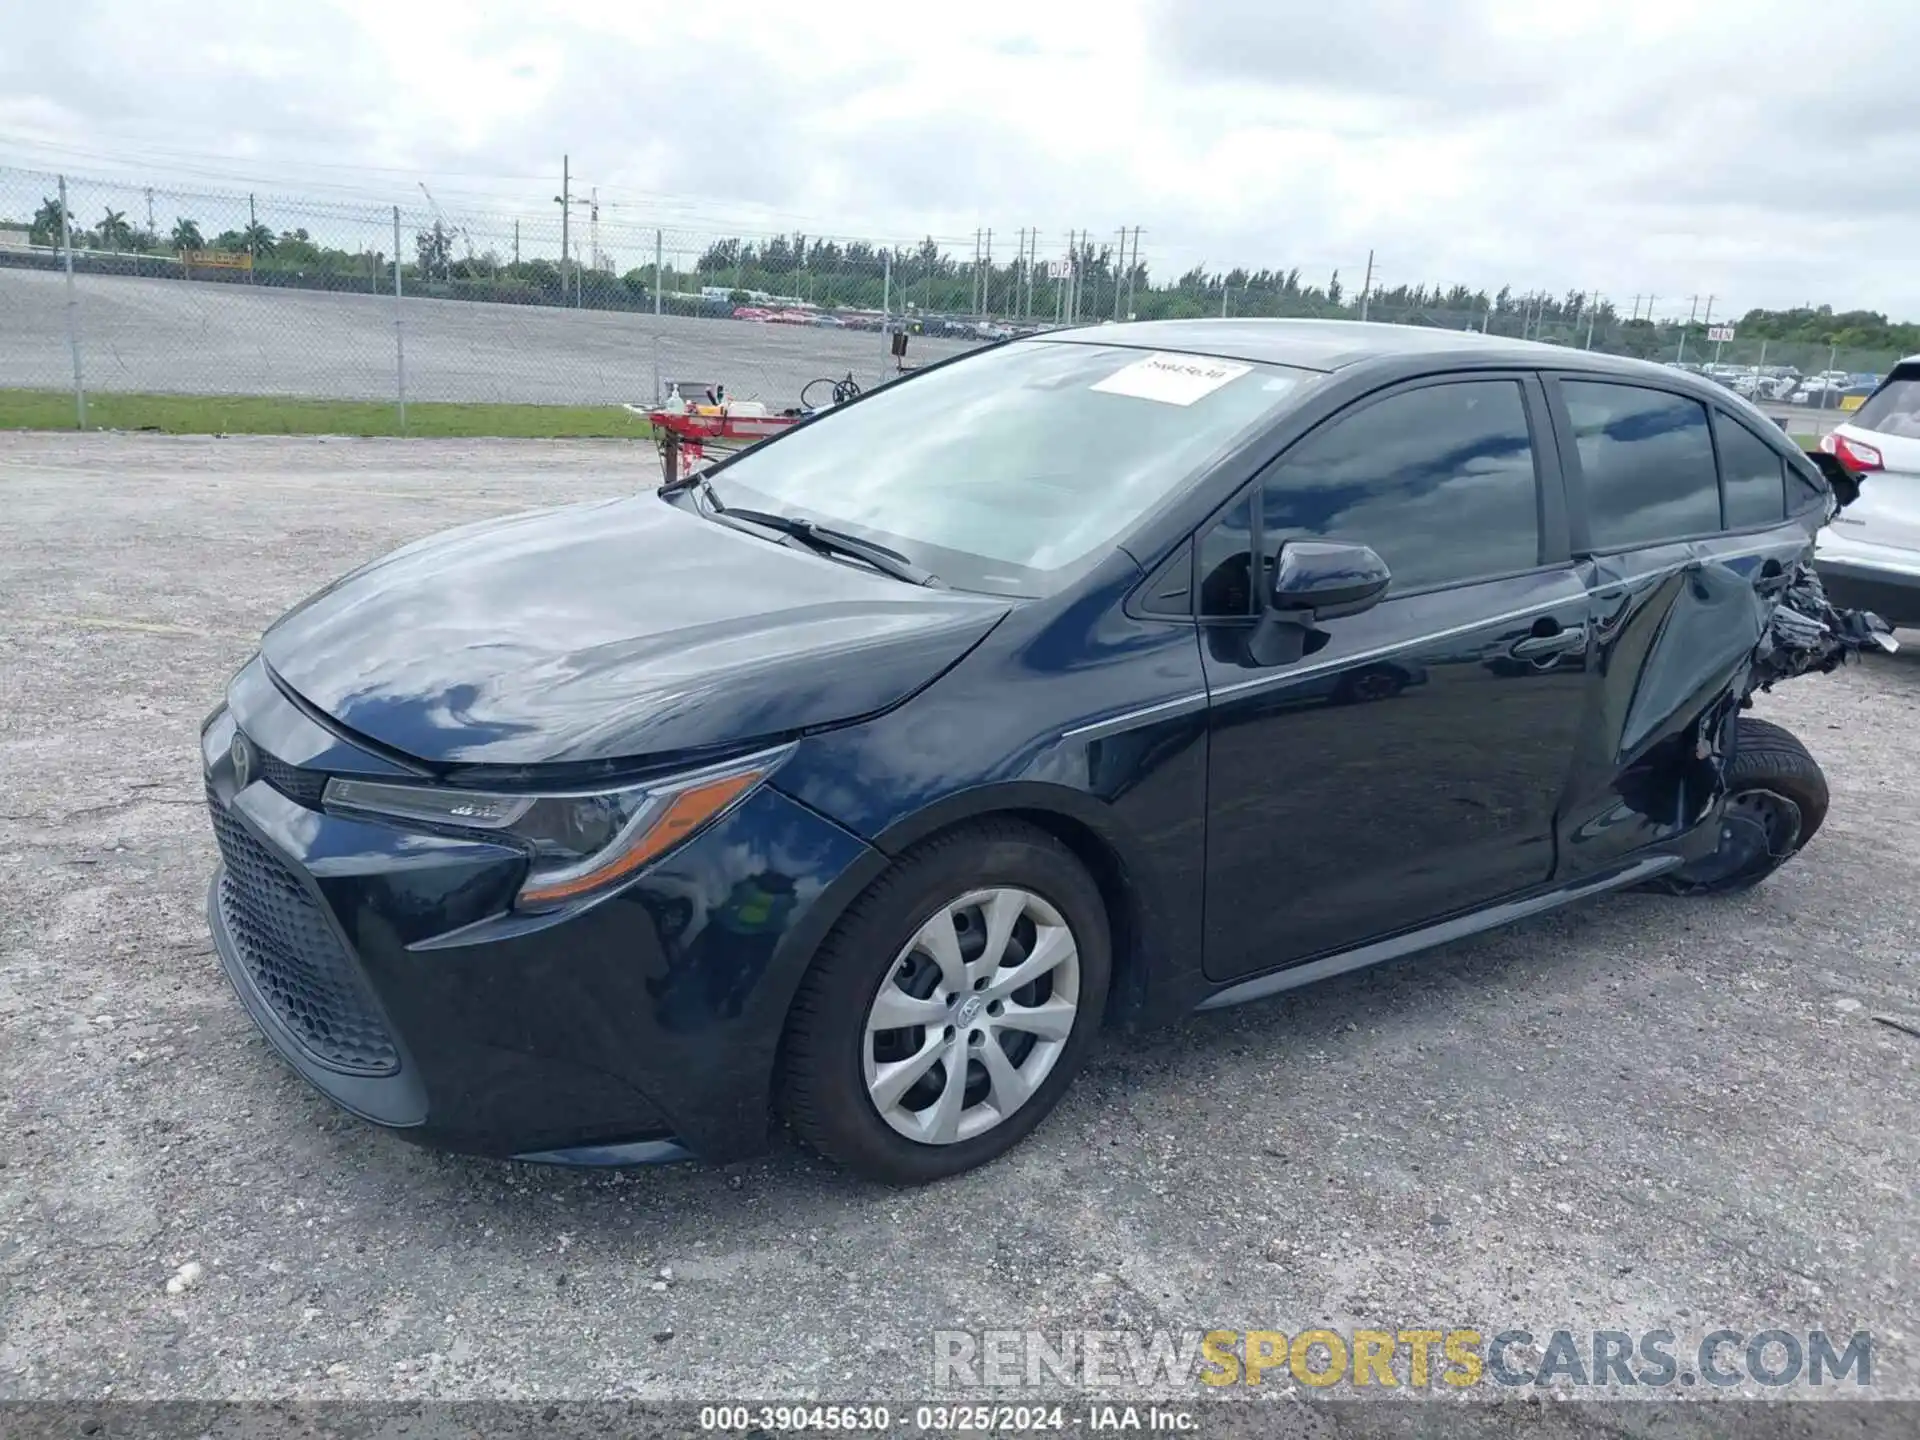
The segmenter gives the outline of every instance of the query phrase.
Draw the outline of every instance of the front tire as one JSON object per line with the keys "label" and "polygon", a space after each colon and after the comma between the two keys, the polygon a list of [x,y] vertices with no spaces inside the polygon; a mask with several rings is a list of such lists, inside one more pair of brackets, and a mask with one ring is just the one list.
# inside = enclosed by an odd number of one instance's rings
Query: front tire
{"label": "front tire", "polygon": [[1830,796],[1824,772],[1799,739],[1783,727],[1742,714],[1738,720],[1736,753],[1725,771],[1727,790],[1721,817],[1721,846],[1715,853],[1653,882],[1657,888],[1676,894],[1691,895],[1733,893],[1753,887],[1796,855],[1820,829],[1829,810]]}
{"label": "front tire", "polygon": [[916,1185],[973,1168],[1003,1154],[1031,1132],[1055,1106],[1085,1059],[1105,1003],[1111,970],[1109,926],[1100,890],[1070,851],[1047,833],[1017,821],[990,821],[939,836],[910,852],[857,900],[824,942],[796,997],[786,1030],[782,1101],[792,1128],[809,1147],[869,1179]]}

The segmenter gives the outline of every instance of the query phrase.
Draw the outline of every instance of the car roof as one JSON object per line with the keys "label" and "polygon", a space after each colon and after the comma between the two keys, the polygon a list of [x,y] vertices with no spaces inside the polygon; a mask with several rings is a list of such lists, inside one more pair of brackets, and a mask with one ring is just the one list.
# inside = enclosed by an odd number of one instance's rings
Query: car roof
{"label": "car roof", "polygon": [[1375,360],[1453,356],[1479,365],[1508,363],[1518,367],[1574,368],[1642,375],[1664,368],[1652,363],[1537,342],[1430,327],[1341,320],[1230,318],[1133,322],[1045,332],[1036,338],[1056,342],[1108,345],[1186,353],[1329,372]]}

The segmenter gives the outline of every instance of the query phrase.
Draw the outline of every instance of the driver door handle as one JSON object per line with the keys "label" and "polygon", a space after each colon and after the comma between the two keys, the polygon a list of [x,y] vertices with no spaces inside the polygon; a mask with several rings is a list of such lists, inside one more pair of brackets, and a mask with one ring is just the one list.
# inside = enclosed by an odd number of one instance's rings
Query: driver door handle
{"label": "driver door handle", "polygon": [[1582,625],[1559,630],[1549,634],[1528,636],[1514,643],[1508,652],[1516,659],[1537,660],[1585,649],[1587,642],[1587,628]]}

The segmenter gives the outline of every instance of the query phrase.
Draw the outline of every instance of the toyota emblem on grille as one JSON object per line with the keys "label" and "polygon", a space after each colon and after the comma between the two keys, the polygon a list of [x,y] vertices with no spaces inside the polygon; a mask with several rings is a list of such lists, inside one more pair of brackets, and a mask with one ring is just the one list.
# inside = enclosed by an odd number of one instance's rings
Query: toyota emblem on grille
{"label": "toyota emblem on grille", "polygon": [[236,791],[245,788],[250,782],[255,761],[254,748],[245,735],[236,731],[230,747],[230,755]]}

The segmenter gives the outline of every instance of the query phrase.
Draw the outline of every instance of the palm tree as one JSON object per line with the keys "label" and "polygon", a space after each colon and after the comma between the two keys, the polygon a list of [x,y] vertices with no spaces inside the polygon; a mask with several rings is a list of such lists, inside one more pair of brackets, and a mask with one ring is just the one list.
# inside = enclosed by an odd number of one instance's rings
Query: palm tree
{"label": "palm tree", "polygon": [[60,201],[54,198],[44,198],[42,204],[35,213],[30,223],[30,244],[55,246],[62,243],[62,207]]}
{"label": "palm tree", "polygon": [[115,252],[133,247],[133,231],[124,214],[108,207],[97,232],[101,246]]}
{"label": "palm tree", "polygon": [[255,221],[239,233],[243,241],[255,256],[263,257],[272,254],[276,243],[274,232],[263,222]]}
{"label": "palm tree", "polygon": [[179,217],[171,232],[170,241],[171,247],[176,251],[197,251],[205,248],[205,242],[197,222],[191,219]]}

